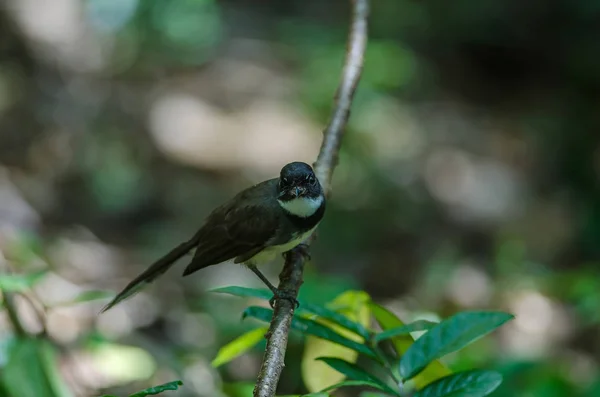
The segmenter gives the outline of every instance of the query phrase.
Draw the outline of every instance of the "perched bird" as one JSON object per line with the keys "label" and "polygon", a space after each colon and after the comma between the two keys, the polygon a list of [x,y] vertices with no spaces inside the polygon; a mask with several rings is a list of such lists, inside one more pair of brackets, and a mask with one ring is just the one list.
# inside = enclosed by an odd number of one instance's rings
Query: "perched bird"
{"label": "perched bird", "polygon": [[274,294],[274,298],[288,298],[280,291],[258,270],[257,266],[272,260],[279,254],[283,254],[302,243],[312,234],[323,217],[326,205],[325,195],[321,186],[311,167],[304,162],[292,162],[283,167],[278,178],[270,179],[255,185],[240,192],[229,201],[218,207],[209,214],[200,230],[188,241],[181,244],[154,263],[132,281],[108,304],[102,309],[102,313],[139,291],[143,286],[152,282],[167,271],[177,260],[195,248],[195,253],[191,262],[183,272],[184,277],[206,267],[234,259],[234,263],[243,263],[261,279]]}

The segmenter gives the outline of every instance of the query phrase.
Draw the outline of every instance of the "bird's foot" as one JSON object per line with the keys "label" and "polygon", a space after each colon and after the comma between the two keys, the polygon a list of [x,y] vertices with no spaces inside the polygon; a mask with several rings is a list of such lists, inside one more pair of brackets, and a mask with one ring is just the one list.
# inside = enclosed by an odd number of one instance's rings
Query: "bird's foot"
{"label": "bird's foot", "polygon": [[273,290],[274,295],[269,301],[270,306],[274,309],[275,307],[275,303],[279,300],[284,299],[290,301],[293,305],[296,310],[299,306],[299,302],[295,297],[294,295],[289,292],[283,290],[277,289]]}

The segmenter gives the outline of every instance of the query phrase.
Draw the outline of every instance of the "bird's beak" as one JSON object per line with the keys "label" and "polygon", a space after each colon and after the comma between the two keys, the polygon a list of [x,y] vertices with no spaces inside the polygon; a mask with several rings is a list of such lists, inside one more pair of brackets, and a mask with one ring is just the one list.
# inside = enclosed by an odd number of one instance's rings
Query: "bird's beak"
{"label": "bird's beak", "polygon": [[293,188],[292,193],[295,197],[298,197],[302,195],[306,192],[306,188],[298,186],[297,186]]}

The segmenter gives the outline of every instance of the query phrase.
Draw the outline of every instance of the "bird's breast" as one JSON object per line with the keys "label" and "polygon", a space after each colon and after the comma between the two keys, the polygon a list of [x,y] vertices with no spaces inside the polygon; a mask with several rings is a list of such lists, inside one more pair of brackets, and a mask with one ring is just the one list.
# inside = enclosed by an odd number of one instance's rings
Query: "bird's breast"
{"label": "bird's breast", "polygon": [[299,233],[294,234],[288,242],[282,244],[269,246],[264,249],[255,255],[246,262],[250,264],[257,265],[266,263],[271,261],[275,259],[277,255],[279,255],[292,249],[307,240],[316,228],[316,226],[311,229],[305,232]]}

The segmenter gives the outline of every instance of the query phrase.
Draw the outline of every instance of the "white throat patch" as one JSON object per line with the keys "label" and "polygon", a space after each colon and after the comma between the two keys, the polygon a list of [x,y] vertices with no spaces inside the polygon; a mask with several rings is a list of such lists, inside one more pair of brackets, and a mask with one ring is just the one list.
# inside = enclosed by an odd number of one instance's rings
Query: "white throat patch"
{"label": "white throat patch", "polygon": [[278,200],[279,203],[284,210],[293,215],[304,218],[309,217],[315,213],[319,209],[323,202],[323,196],[319,196],[315,198],[300,197],[287,201]]}

